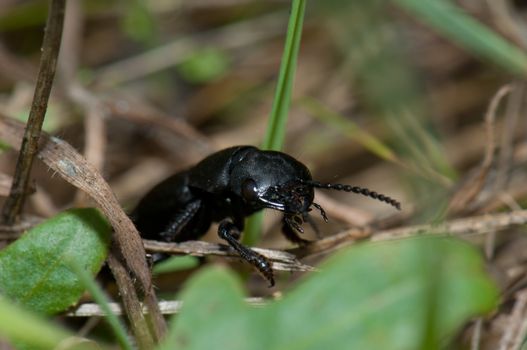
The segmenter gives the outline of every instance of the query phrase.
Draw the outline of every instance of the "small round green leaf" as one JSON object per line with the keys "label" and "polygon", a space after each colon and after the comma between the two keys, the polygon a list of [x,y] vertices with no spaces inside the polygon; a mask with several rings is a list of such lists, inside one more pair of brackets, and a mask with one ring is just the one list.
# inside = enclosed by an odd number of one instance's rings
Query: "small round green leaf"
{"label": "small round green leaf", "polygon": [[14,300],[32,310],[48,314],[60,312],[74,305],[84,291],[84,287],[67,263],[73,259],[93,276],[98,272],[107,255],[110,233],[110,226],[97,210],[88,208],[69,210],[58,215],[33,228],[5,249],[0,252],[0,293]]}

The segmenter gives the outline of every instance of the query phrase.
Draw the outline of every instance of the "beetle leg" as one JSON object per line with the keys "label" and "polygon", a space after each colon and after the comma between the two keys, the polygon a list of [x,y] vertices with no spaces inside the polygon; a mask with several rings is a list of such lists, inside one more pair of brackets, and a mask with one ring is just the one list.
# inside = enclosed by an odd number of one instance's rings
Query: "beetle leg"
{"label": "beetle leg", "polygon": [[266,258],[240,243],[237,239],[240,237],[240,230],[233,223],[228,220],[224,220],[219,223],[218,234],[220,238],[225,240],[243,259],[254,266],[264,278],[268,280],[271,288],[275,284],[273,271],[270,263]]}
{"label": "beetle leg", "polygon": [[297,233],[296,229],[298,225],[292,221],[290,217],[284,215],[283,219],[282,220],[282,232],[287,239],[292,242],[296,244],[302,245],[306,245],[310,243],[310,241],[302,238]]}
{"label": "beetle leg", "polygon": [[306,221],[312,228],[317,238],[318,239],[322,238],[322,236],[320,230],[316,224],[314,220],[309,214],[305,213],[306,214],[303,214],[304,221]]}
{"label": "beetle leg", "polygon": [[185,206],[185,208],[174,215],[170,222],[163,231],[158,234],[167,242],[177,241],[178,235],[182,232],[185,227],[196,214],[201,207],[201,200],[194,200]]}

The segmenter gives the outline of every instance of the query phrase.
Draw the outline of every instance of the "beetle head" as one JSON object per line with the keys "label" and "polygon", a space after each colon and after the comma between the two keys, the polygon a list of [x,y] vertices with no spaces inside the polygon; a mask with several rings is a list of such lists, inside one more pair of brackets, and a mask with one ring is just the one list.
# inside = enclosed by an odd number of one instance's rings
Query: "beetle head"
{"label": "beetle head", "polygon": [[258,185],[256,181],[252,178],[248,178],[243,181],[241,191],[242,198],[248,203],[257,207],[263,207],[278,210],[291,215],[307,213],[313,202],[314,194],[313,187],[303,184],[296,180],[291,180],[284,183],[267,186]]}
{"label": "beetle head", "polygon": [[231,175],[231,187],[237,195],[241,196],[251,212],[264,208],[274,209],[283,212],[287,223],[298,231],[302,232],[301,224],[309,220],[308,213],[314,208],[318,210],[325,221],[327,221],[327,217],[321,206],[313,202],[315,188],[336,190],[360,194],[389,204],[400,210],[400,203],[389,197],[362,187],[337,184],[325,184],[313,180],[307,167],[289,155],[280,152],[268,151],[260,151],[256,152],[248,152],[240,163],[233,167]]}
{"label": "beetle head", "polygon": [[274,209],[289,214],[300,214],[308,211],[313,202],[314,188],[302,181],[312,181],[311,175],[307,167],[292,157],[284,153],[272,151],[259,151],[253,152],[247,152],[241,160],[233,167],[230,175],[231,183],[231,188],[237,195],[241,197],[249,208],[254,211],[264,208]]}

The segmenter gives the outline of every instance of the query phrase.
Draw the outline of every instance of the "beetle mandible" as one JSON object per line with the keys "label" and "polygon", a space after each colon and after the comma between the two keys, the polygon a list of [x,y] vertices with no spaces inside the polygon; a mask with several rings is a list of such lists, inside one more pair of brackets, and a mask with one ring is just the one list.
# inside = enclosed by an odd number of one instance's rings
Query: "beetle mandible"
{"label": "beetle mandible", "polygon": [[143,197],[131,214],[132,219],[143,238],[171,242],[180,242],[199,238],[205,234],[213,222],[219,222],[218,235],[237,251],[242,258],[255,267],[269,281],[270,286],[274,286],[274,276],[270,262],[264,257],[239,242],[244,226],[244,218],[265,208],[277,210],[283,213],[282,224],[282,232],[288,240],[301,245],[310,243],[297,234],[303,232],[302,223],[306,221],[314,227],[308,215],[314,206],[326,222],[328,218],[321,206],[314,202],[314,188],[331,189],[361,194],[387,203],[400,210],[400,203],[389,197],[361,187],[337,184],[324,184],[313,180],[306,166],[287,154],[276,151],[264,151],[252,146],[236,146],[213,153],[188,170],[177,173],[158,184]]}

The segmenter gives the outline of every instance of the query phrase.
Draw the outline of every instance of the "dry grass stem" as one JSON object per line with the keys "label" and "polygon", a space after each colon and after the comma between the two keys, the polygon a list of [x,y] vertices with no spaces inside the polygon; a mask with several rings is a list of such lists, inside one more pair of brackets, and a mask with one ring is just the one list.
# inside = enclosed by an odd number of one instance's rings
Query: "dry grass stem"
{"label": "dry grass stem", "polygon": [[445,235],[462,237],[467,236],[487,234],[491,232],[504,230],[513,226],[522,225],[527,223],[527,210],[521,210],[504,213],[497,213],[463,218],[436,224],[428,224],[402,227],[398,228],[376,231],[374,227],[370,226],[350,229],[332,236],[326,237],[303,247],[286,250],[298,257],[303,257],[328,252],[357,242],[366,239],[373,241],[380,241],[407,238],[423,235]]}
{"label": "dry grass stem", "polygon": [[471,345],[470,349],[473,350],[478,350],[480,349],[481,337],[481,332],[483,324],[483,320],[479,317],[474,323],[472,336],[471,341]]}
{"label": "dry grass stem", "polygon": [[500,341],[500,345],[499,350],[519,350],[525,334],[525,321],[527,318],[527,291],[524,290],[516,294],[517,298],[511,314],[509,320],[507,328]]}
{"label": "dry grass stem", "polygon": [[144,350],[153,349],[155,342],[155,340],[148,326],[148,323],[143,312],[141,304],[138,302],[139,298],[134,287],[134,283],[127,270],[127,267],[122,263],[124,259],[121,254],[117,249],[113,248],[108,257],[108,264],[117,283],[120,287],[121,297],[124,306],[127,311],[127,315],[130,321],[130,325],[137,340],[139,349]]}
{"label": "dry grass stem", "polygon": [[499,195],[506,188],[510,181],[511,173],[511,169],[513,165],[515,137],[516,131],[524,102],[525,85],[519,82],[513,85],[513,89],[510,97],[507,102],[505,114],[505,123],[503,129],[499,148],[500,150],[497,162],[496,177],[493,190],[495,194]]}
{"label": "dry grass stem", "polygon": [[65,0],[52,0],[50,6],[42,48],[42,52],[37,80],[35,90],[28,121],[23,136],[12,185],[11,191],[3,207],[2,216],[4,222],[8,224],[12,224],[17,221],[23,207],[28,190],[30,176],[33,160],[38,150],[38,144],[52,86],[55,73],[61,40],[64,18],[65,4]]}
{"label": "dry grass stem", "polygon": [[[65,316],[72,317],[83,317],[106,316],[105,312],[98,304],[92,303],[85,303],[78,306],[73,310],[65,314]],[[183,301],[174,300],[172,301],[159,301],[159,306],[162,313],[166,315],[176,314],[180,312],[183,306]],[[268,300],[260,297],[253,297],[251,298],[246,298],[245,301],[249,306],[260,307],[267,304]],[[118,303],[109,303],[110,310],[116,315],[122,315],[123,311],[121,305]],[[143,306],[143,313],[148,313],[148,309]]]}
{"label": "dry grass stem", "polygon": [[487,137],[486,138],[486,146],[483,160],[476,174],[472,176],[469,180],[465,181],[461,188],[457,190],[454,196],[450,201],[448,211],[454,213],[464,210],[471,204],[484,187],[486,179],[492,166],[496,147],[496,143],[495,136],[496,132],[495,128],[496,112],[500,102],[504,97],[512,91],[512,85],[505,85],[497,91],[490,103],[484,119]]}

